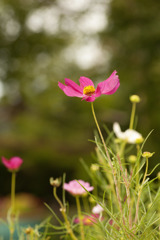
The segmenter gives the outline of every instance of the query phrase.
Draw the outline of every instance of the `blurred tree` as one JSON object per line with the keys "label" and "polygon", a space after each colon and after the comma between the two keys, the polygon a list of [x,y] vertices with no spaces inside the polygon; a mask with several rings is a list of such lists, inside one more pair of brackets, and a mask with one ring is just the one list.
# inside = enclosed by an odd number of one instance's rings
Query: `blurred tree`
{"label": "blurred tree", "polygon": [[[72,173],[72,177],[78,174],[76,165],[80,156],[87,155],[87,160],[93,145],[86,140],[93,137],[92,128],[94,124],[91,117],[90,104],[82,102],[78,99],[67,98],[57,86],[58,81],[64,81],[64,77],[78,79],[82,74],[98,80],[101,71],[106,65],[108,58],[105,58],[98,34],[101,31],[106,27],[106,8],[103,1],[102,2],[86,0],[81,2],[77,1],[73,2],[69,0],[48,1],[20,0],[13,1],[7,0],[0,2],[0,90],[1,105],[0,110],[1,114],[0,123],[1,137],[0,142],[1,146],[0,155],[4,155],[9,158],[14,155],[20,155],[24,160],[25,175],[30,181],[35,182],[35,178],[41,176],[40,181],[46,177],[47,185],[50,169],[52,169],[54,175],[62,174],[64,170]],[[109,76],[105,71],[104,79]],[[34,187],[28,184],[26,189]],[[48,176],[44,176],[44,169],[46,169],[45,174]],[[44,191],[45,187],[40,190]],[[3,185],[4,192],[6,191]]]}
{"label": "blurred tree", "polygon": [[160,111],[159,113],[160,105],[160,96],[159,92],[160,86],[160,30],[160,16],[159,14],[160,2],[155,0],[151,2],[133,0],[127,1],[123,0],[117,1],[113,0],[110,5],[109,24],[108,28],[101,34],[101,38],[105,44],[111,48],[112,59],[109,66],[117,68],[122,81],[120,94],[122,95],[121,101],[117,104],[122,108],[128,109],[128,105],[126,102],[128,95],[135,94],[140,95],[142,101],[139,107],[139,116],[138,127],[145,137],[152,129],[156,130],[152,134],[148,141],[150,143],[145,145],[145,149],[157,152],[157,157],[155,154],[155,161],[151,162],[154,166],[156,162],[159,162],[158,156],[160,152],[159,150],[160,128]]}
{"label": "blurred tree", "polygon": [[[78,82],[79,77],[83,75],[93,79],[96,83],[105,79],[116,69],[120,75],[121,87],[115,95],[102,97],[95,102],[95,107],[101,124],[106,122],[111,128],[113,121],[119,121],[126,129],[129,120],[130,106],[128,99],[129,95],[136,93],[142,97],[142,101],[139,107],[141,114],[137,130],[141,130],[145,137],[153,127],[158,131],[151,137],[153,145],[149,151],[158,151],[158,136],[160,115],[158,111],[159,97],[158,91],[160,70],[159,66],[160,58],[159,40],[160,36],[158,24],[160,24],[158,11],[159,3],[154,0],[151,4],[144,1],[131,1],[82,0],[56,0],[41,0],[37,1],[31,0],[1,0],[0,5],[0,94],[1,102],[0,111],[1,115],[0,122],[1,137],[0,142],[1,146],[0,155],[4,155],[9,158],[14,155],[20,155],[24,160],[24,176],[34,182],[36,178],[40,179],[43,188],[34,190],[40,195],[48,187],[48,179],[53,171],[55,178],[65,170],[74,177],[79,175],[81,169],[76,167],[79,157],[83,156],[89,161],[91,150],[95,149],[93,144],[88,142],[87,138],[93,138],[93,131],[94,123],[91,115],[90,104],[80,100],[66,97],[57,86],[58,81],[63,82],[64,78],[69,78]],[[25,184],[28,191],[34,186]]]}

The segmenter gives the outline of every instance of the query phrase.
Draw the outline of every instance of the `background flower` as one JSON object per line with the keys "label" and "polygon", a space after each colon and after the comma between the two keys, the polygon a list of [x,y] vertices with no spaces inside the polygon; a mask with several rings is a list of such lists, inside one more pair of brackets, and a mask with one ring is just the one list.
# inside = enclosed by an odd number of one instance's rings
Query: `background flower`
{"label": "background flower", "polygon": [[99,214],[103,211],[105,210],[98,204],[97,205],[93,207],[92,212],[94,214]]}
{"label": "background flower", "polygon": [[2,157],[2,162],[4,166],[10,170],[18,170],[21,165],[23,162],[23,160],[19,157],[12,157],[12,158],[8,160],[4,157]]}
{"label": "background flower", "polygon": [[[93,186],[89,186],[91,185],[87,182],[82,181],[84,180],[73,180],[68,183],[64,183],[63,188],[67,191],[71,193],[73,195],[84,195],[88,192],[85,191],[86,188],[87,191],[91,191],[95,188]],[[82,184],[83,186],[83,187],[81,186]]]}
{"label": "background flower", "polygon": [[143,140],[143,139],[142,135],[138,132],[132,129],[127,129],[126,131],[122,132],[120,127],[119,123],[115,122],[113,125],[113,130],[115,134],[117,137],[117,138],[127,141],[129,143],[133,144],[137,143],[141,143]]}
{"label": "background flower", "polygon": [[[84,216],[83,215],[82,221],[84,225],[92,225],[97,222],[97,221],[99,218],[99,214],[92,214],[90,215],[86,216],[88,215]],[[80,219],[79,218],[75,218],[74,223],[80,223]]]}

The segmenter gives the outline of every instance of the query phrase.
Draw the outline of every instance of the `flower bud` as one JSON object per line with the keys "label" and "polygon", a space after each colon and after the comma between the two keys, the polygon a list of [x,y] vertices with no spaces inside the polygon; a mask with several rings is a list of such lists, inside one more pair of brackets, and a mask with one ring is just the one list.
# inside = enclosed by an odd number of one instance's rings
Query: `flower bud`
{"label": "flower bud", "polygon": [[153,156],[154,152],[152,153],[145,151],[147,152],[143,152],[142,154],[142,157],[147,158],[149,158]]}
{"label": "flower bud", "polygon": [[95,198],[89,197],[89,202],[91,203],[95,203],[97,202],[93,199]]}
{"label": "flower bud", "polygon": [[158,172],[157,177],[160,182],[160,172]]}
{"label": "flower bud", "polygon": [[133,103],[139,103],[140,101],[140,97],[137,95],[134,95],[130,96],[130,101]]}
{"label": "flower bud", "polygon": [[99,170],[99,165],[95,163],[96,164],[91,164],[91,168],[90,166],[91,171],[95,172]]}
{"label": "flower bud", "polygon": [[153,203],[149,203],[147,207],[149,208],[147,209],[151,208],[152,204]]}
{"label": "flower bud", "polygon": [[29,235],[29,234],[33,233],[33,228],[29,227],[25,229],[25,234]]}
{"label": "flower bud", "polygon": [[143,137],[139,137],[141,138],[137,138],[135,142],[137,143],[135,144],[140,144],[144,141]]}
{"label": "flower bud", "polygon": [[66,208],[64,207],[59,209],[61,213],[62,212],[65,213],[66,212]]}
{"label": "flower bud", "polygon": [[133,155],[131,155],[128,157],[128,161],[131,163],[135,163],[137,160],[137,156]]}
{"label": "flower bud", "polygon": [[50,185],[52,185],[54,187],[59,187],[61,184],[61,178],[56,178],[55,180],[52,176],[49,180],[50,181]]}

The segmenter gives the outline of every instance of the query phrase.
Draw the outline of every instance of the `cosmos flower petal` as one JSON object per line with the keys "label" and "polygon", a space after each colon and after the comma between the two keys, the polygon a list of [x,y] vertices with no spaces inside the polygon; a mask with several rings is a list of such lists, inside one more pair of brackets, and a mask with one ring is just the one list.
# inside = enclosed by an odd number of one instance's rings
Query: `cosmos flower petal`
{"label": "cosmos flower petal", "polygon": [[74,97],[83,97],[83,94],[76,90],[70,86],[67,86],[59,82],[58,85],[63,91],[67,96]]}
{"label": "cosmos flower petal", "polygon": [[9,161],[4,157],[2,157],[2,161],[3,165],[7,168],[11,168],[9,167],[11,166]]}
{"label": "cosmos flower petal", "polygon": [[82,89],[87,86],[93,86],[94,88],[94,84],[92,80],[86,77],[82,77],[84,76],[80,77],[79,82],[80,82],[80,86]]}
{"label": "cosmos flower petal", "polygon": [[92,212],[94,214],[99,214],[103,211],[105,210],[98,204],[97,205],[93,207]]}
{"label": "cosmos flower petal", "polygon": [[83,93],[83,91],[80,86],[73,81],[69,79],[66,78],[65,80],[65,84],[68,86],[69,86],[74,89],[80,93]]}
{"label": "cosmos flower petal", "polygon": [[101,96],[102,94],[101,89],[98,85],[95,92],[95,96],[96,98]]}
{"label": "cosmos flower petal", "polygon": [[123,139],[125,139],[125,135],[121,130],[119,123],[115,122],[113,125],[113,130],[117,137],[117,138],[125,140]]}
{"label": "cosmos flower petal", "polygon": [[131,129],[127,129],[126,131],[122,132],[119,124],[117,122],[113,124],[113,130],[115,134],[117,137],[118,138],[124,140],[129,143],[134,144],[138,142],[142,142],[143,140],[143,138],[141,134],[135,130]]}
{"label": "cosmos flower petal", "polygon": [[109,92],[105,93],[106,95],[110,95],[115,93],[119,87],[120,85],[119,81],[116,86]]}
{"label": "cosmos flower petal", "polygon": [[136,141],[142,140],[143,140],[143,139],[142,135],[138,132],[132,129],[129,129],[124,132],[126,140],[129,142],[127,143],[132,143],[133,144],[138,142]]}
{"label": "cosmos flower petal", "polygon": [[109,78],[104,81],[100,82],[97,87],[96,93],[97,95],[99,94],[100,96],[100,92],[102,94],[112,94],[116,91],[120,84],[119,82],[119,78],[117,74],[116,76],[117,71],[114,71],[110,76]]}
{"label": "cosmos flower petal", "polygon": [[93,96],[84,96],[82,100],[84,100],[88,102],[93,102],[95,99],[95,95],[91,95]]}

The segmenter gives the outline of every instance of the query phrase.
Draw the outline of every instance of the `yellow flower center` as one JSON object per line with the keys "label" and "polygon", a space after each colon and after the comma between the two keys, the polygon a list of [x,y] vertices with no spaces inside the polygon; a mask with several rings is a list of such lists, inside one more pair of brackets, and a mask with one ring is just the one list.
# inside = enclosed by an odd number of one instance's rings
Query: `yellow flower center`
{"label": "yellow flower center", "polygon": [[83,95],[84,94],[88,96],[91,96],[94,92],[95,94],[95,88],[94,87],[89,85],[89,86],[84,87],[83,91]]}

